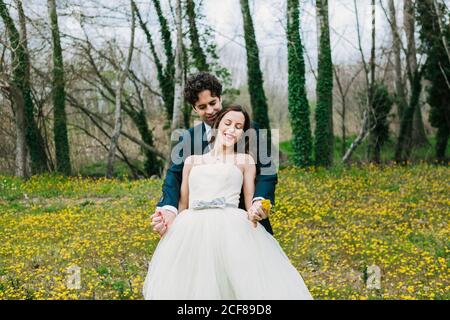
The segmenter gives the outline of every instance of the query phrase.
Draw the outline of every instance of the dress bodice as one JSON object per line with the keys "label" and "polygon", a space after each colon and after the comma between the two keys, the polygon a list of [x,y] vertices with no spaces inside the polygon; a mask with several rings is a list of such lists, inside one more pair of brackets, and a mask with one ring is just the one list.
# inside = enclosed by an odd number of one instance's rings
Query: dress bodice
{"label": "dress bodice", "polygon": [[215,163],[213,164],[204,164],[192,166],[189,176],[189,207],[192,207],[192,203],[195,201],[211,201],[217,198],[224,197],[227,203],[238,206],[243,182],[243,174],[239,167],[233,163]]}

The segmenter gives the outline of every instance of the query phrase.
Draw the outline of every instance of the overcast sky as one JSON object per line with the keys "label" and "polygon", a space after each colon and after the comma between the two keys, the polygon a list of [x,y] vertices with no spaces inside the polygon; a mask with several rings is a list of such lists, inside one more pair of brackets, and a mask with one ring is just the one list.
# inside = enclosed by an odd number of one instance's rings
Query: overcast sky
{"label": "overcast sky", "polygon": [[[287,62],[285,26],[286,14],[286,0],[249,0],[260,53],[261,64],[266,82],[277,83],[285,87],[287,80]],[[246,80],[245,47],[242,26],[242,17],[239,0],[203,0],[203,13],[206,17],[206,23],[214,28],[220,56],[222,63],[232,71],[234,85],[241,85]],[[77,10],[97,18],[89,32],[90,38],[95,41],[96,37],[102,41],[108,38],[116,38],[125,48],[129,42],[129,22],[124,19],[123,13],[129,16],[129,0],[115,0],[113,6],[111,0],[71,0],[59,4],[61,30],[66,33],[83,37],[78,21],[74,17]],[[354,62],[360,60],[360,54],[357,48],[357,34],[354,4],[354,0],[329,0],[329,8],[333,62],[337,64]],[[317,40],[314,0],[300,0],[300,7],[302,39],[305,45],[307,70],[316,68]],[[358,7],[364,51],[369,57],[370,43],[371,15],[370,0],[356,0]],[[376,22],[377,32],[377,48],[390,46],[390,34],[384,13],[377,0]],[[149,26],[154,36],[154,40],[158,42],[159,26],[150,0],[137,0],[144,19],[149,19]],[[30,0],[26,9],[28,15],[46,18],[46,0]],[[143,32],[137,32],[136,45],[147,48]],[[312,89],[315,85],[313,76],[310,72],[307,78],[308,87]],[[167,0],[161,1],[167,15],[169,9]],[[103,6],[116,10],[112,13],[98,8]],[[396,1],[400,17],[402,1]],[[101,27],[99,23],[108,20],[107,27]],[[72,5],[79,3],[79,10]],[[63,5],[66,3],[73,4],[68,7]],[[122,16],[115,20],[117,15]]]}
{"label": "overcast sky", "polygon": [[[283,83],[286,79],[286,72],[282,72],[286,67],[286,37],[285,32],[286,0],[250,0],[251,9],[259,48],[261,52],[261,63],[270,78],[275,76]],[[225,64],[229,64],[236,75],[241,68],[232,65],[236,61],[242,61],[245,56],[244,43],[242,28],[242,17],[238,0],[209,0],[204,2],[204,11],[209,24],[213,26],[217,32],[216,37],[223,54],[223,60]],[[329,0],[329,6],[333,59],[335,63],[350,63],[360,59],[360,54],[357,48],[357,34],[355,13],[353,0]],[[314,1],[310,0],[301,0],[301,26],[303,39],[309,59],[307,59],[307,68],[316,68],[317,38]],[[371,9],[369,0],[357,0],[361,34],[363,38],[363,46],[367,58],[370,50]],[[377,46],[388,45],[390,38],[384,13],[378,5],[376,18],[377,36]],[[308,85],[313,86],[313,78],[311,74],[308,78]],[[240,82],[241,76],[236,76],[236,81]],[[397,11],[401,12],[400,6]]]}

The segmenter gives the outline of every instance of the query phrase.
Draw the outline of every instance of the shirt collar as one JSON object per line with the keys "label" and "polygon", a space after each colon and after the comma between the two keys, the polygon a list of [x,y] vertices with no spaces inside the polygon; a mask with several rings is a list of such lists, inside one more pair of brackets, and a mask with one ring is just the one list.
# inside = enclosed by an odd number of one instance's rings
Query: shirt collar
{"label": "shirt collar", "polygon": [[205,128],[208,133],[211,129],[211,126],[209,125],[205,122],[204,121]]}

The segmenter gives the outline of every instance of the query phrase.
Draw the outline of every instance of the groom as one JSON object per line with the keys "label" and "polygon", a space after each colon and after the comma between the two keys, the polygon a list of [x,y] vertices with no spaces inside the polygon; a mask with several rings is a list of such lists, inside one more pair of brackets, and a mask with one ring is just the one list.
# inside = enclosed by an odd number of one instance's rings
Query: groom
{"label": "groom", "polygon": [[[151,225],[154,231],[162,235],[166,232],[178,213],[178,206],[180,195],[180,190],[184,161],[190,154],[203,154],[209,151],[209,143],[211,136],[211,128],[218,113],[222,108],[222,85],[216,77],[207,72],[200,72],[191,76],[187,80],[184,92],[185,100],[192,105],[193,109],[198,115],[202,122],[200,125],[189,129],[186,133],[190,136],[184,139],[181,135],[179,143],[191,143],[187,147],[182,149],[180,154],[182,161],[172,161],[171,165],[167,173],[162,189],[163,194],[154,213],[151,217],[152,221]],[[259,133],[258,127],[256,123],[252,122],[252,127],[256,130],[257,149],[258,147],[256,165],[257,173],[255,183],[255,191],[252,205],[249,211],[259,216],[259,221],[271,235],[273,232],[267,213],[262,206],[261,201],[268,198],[274,205],[274,200],[275,186],[277,182],[277,175],[273,161],[269,157],[269,161],[261,162],[259,149],[264,143],[263,139]],[[241,192],[239,208],[245,209],[243,196]],[[187,154],[182,153],[184,150],[188,150]]]}

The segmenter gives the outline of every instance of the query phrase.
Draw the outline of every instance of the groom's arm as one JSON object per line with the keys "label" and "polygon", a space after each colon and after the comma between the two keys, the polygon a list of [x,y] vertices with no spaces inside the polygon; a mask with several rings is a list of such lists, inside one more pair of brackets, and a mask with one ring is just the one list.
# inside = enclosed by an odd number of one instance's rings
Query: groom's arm
{"label": "groom's arm", "polygon": [[167,172],[162,188],[162,196],[157,204],[157,208],[168,209],[178,214],[178,207],[180,196],[180,191],[182,180],[182,175],[184,164],[184,160],[189,156],[190,146],[190,136],[189,131],[184,131],[183,135],[179,136],[179,141],[172,151],[170,160],[171,164]]}
{"label": "groom's arm", "polygon": [[256,132],[258,151],[256,169],[257,167],[257,173],[255,181],[255,190],[254,197],[253,201],[267,199],[269,199],[274,206],[275,202],[275,188],[278,181],[277,170],[275,163],[273,159],[273,150],[267,150],[271,152],[268,155],[266,150],[264,150],[264,146],[268,146],[267,137],[265,134],[261,134],[259,127],[256,123],[253,123],[253,126]]}

